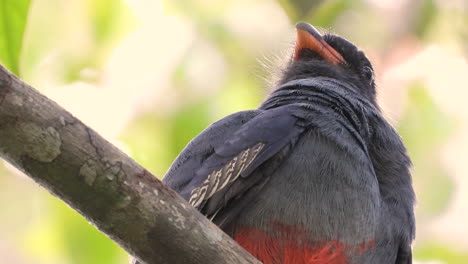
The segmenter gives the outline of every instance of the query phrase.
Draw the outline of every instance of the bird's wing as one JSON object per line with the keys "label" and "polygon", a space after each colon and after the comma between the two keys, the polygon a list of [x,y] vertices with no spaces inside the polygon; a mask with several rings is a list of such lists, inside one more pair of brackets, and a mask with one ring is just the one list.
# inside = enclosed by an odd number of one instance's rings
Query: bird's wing
{"label": "bird's wing", "polygon": [[[244,124],[259,114],[261,112],[257,110],[253,110],[251,111],[243,111],[228,116],[214,123],[204,130],[185,147],[174,161],[164,177],[163,182],[179,193],[183,192],[196,176],[196,171],[200,168],[207,158],[214,154],[215,148],[221,145]],[[189,198],[184,196],[185,200]]]}
{"label": "bird's wing", "polygon": [[[166,175],[163,181],[178,192],[195,207],[209,217],[228,204],[229,200],[243,194],[250,188],[255,187],[262,179],[252,179],[251,175],[253,171],[274,155],[280,152],[286,146],[297,139],[304,129],[297,123],[298,119],[287,106],[268,110],[257,110],[240,112],[227,117],[213,124],[198,136],[183,150]],[[262,178],[261,174],[255,174],[255,177]]]}

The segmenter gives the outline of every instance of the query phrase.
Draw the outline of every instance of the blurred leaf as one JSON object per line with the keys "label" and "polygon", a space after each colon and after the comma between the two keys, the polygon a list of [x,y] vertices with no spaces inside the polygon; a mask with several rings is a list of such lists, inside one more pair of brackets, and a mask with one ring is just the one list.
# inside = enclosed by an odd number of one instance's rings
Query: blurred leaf
{"label": "blurred leaf", "polygon": [[154,113],[146,113],[141,115],[130,123],[120,138],[126,143],[130,150],[130,154],[136,161],[155,175],[160,178],[163,176],[168,166],[172,163],[173,157],[167,154],[170,147],[169,139],[170,133],[170,121]]}
{"label": "blurred leaf", "polygon": [[316,10],[310,15],[308,20],[315,26],[325,27],[326,28],[331,27],[340,15],[351,7],[356,7],[357,1],[352,2],[347,0],[330,0],[332,1],[327,1],[323,4]]}
{"label": "blurred leaf", "polygon": [[414,15],[415,16],[413,30],[416,35],[421,38],[425,36],[428,31],[431,27],[432,23],[434,22],[437,15],[438,10],[437,5],[434,0],[422,0],[421,5],[420,3],[420,8],[415,10],[416,11],[417,10]]}
{"label": "blurred leaf", "polygon": [[257,108],[263,98],[262,94],[259,92],[258,85],[255,80],[255,77],[239,73],[239,75],[232,76],[231,79],[227,80],[227,85],[222,91],[216,103],[218,104],[217,111],[217,118],[221,118],[232,113],[244,110]]}
{"label": "blurred leaf", "polygon": [[[212,9],[208,8],[204,5],[197,4],[197,1],[186,3],[186,1],[169,1],[168,4],[174,9],[182,13],[193,21],[201,35],[217,47],[223,56],[229,68],[224,85],[220,90],[220,97],[213,103],[216,107],[216,117],[220,118],[237,111],[254,108],[257,107],[261,99],[260,87],[263,86],[258,77],[246,68],[246,65],[257,65],[256,57],[252,53],[251,47],[247,45],[242,45],[242,40],[237,39],[237,35],[231,31],[229,27],[224,24],[223,9],[230,7],[218,5]],[[185,67],[187,56],[184,56],[181,60],[173,75],[173,84],[178,88],[189,85],[184,78]]]}
{"label": "blurred leaf", "polygon": [[283,8],[290,19],[291,23],[295,23],[305,19],[324,2],[329,2],[322,0],[277,0]]}
{"label": "blurred leaf", "polygon": [[30,0],[0,0],[0,61],[11,71],[17,75],[20,73],[19,62],[25,27],[27,20]]}
{"label": "blurred leaf", "polygon": [[340,15],[350,7],[355,5],[359,3],[358,1],[338,0],[331,0],[327,1],[319,0],[312,1],[302,0],[278,0],[280,4],[283,8],[290,19],[290,21],[294,24],[300,21],[304,21],[312,23],[314,26],[327,27],[332,26],[338,16]]}
{"label": "blurred leaf", "polygon": [[132,28],[128,23],[131,18],[131,14],[128,9],[128,7],[124,1],[106,0],[95,1],[93,0],[87,0],[88,10],[93,25],[92,32],[97,43],[101,43],[103,45],[107,45],[116,42],[117,39]]}
{"label": "blurred leaf", "polygon": [[[41,215],[40,219],[35,219],[35,221],[24,229],[24,233],[25,233],[20,241],[20,248],[25,251],[26,255],[32,256],[35,260],[40,260],[44,263],[59,263],[58,260],[66,257],[65,253],[65,246],[62,237],[62,230],[60,227],[60,219],[55,214],[51,214],[51,210],[47,210]],[[42,207],[48,207],[44,204],[41,204]],[[50,195],[46,194],[43,195]]]}
{"label": "blurred leaf", "polygon": [[26,229],[26,234],[21,246],[26,250],[27,254],[33,256],[40,263],[101,264],[123,264],[128,263],[128,257],[127,253],[111,240],[89,223],[87,222],[85,218],[69,207],[64,202],[42,190],[42,193],[47,203],[41,203],[40,213],[31,226]]}
{"label": "blurred leaf", "polygon": [[91,1],[35,0],[28,23],[28,29],[26,37],[24,53],[21,60],[23,73],[28,82],[33,82],[48,77],[52,83],[60,84],[72,82],[78,80],[84,80],[90,82],[96,82],[100,80],[102,68],[106,63],[114,48],[119,42],[135,25],[135,18],[124,0],[113,1],[109,0]]}
{"label": "blurred leaf", "polygon": [[454,264],[464,264],[468,263],[468,254],[465,252],[461,252],[443,245],[434,243],[429,243],[424,245],[416,247],[414,251],[414,258],[421,261],[435,261],[433,260],[442,261],[445,263]]}
{"label": "blurred leaf", "polygon": [[465,12],[462,17],[460,25],[458,29],[458,34],[456,35],[460,38],[459,40],[460,45],[461,43],[461,48],[462,48],[465,54],[465,60],[467,60],[468,62],[468,12]]}
{"label": "blurred leaf", "polygon": [[170,146],[171,160],[173,160],[187,144],[191,140],[196,136],[211,123],[210,113],[209,115],[210,105],[206,102],[201,103],[193,104],[184,106],[171,116],[171,135],[170,140],[171,144]]}
{"label": "blurred leaf", "polygon": [[128,259],[127,255],[124,250],[120,248],[117,244],[107,237],[93,226],[82,216],[62,202],[54,197],[52,201],[52,204],[57,211],[57,222],[62,225],[60,229],[63,242],[64,250],[67,254],[72,264],[80,264],[84,263],[89,264],[110,264],[127,263]]}
{"label": "blurred leaf", "polygon": [[213,121],[209,117],[209,106],[207,103],[186,105],[174,113],[166,117],[161,117],[153,113],[146,113],[139,117],[131,124],[130,124],[121,138],[127,144],[131,151],[131,156],[143,166],[160,178],[162,177],[172,162],[189,141],[193,138],[209,125]]}
{"label": "blurred leaf", "polygon": [[232,68],[233,70],[240,69],[245,70],[245,65],[247,65],[251,62],[255,62],[255,58],[248,56],[250,51],[251,46],[241,46],[242,41],[238,39],[237,35],[231,31],[230,27],[226,25],[226,22],[224,16],[225,10],[231,6],[228,5],[229,1],[213,1],[215,4],[208,6],[198,1],[193,1],[173,0],[164,2],[170,9],[181,14],[191,20],[195,27],[199,32],[202,37],[209,41],[221,51],[222,55],[224,55],[227,62]]}
{"label": "blurred leaf", "polygon": [[409,90],[409,99],[408,108],[401,123],[400,121],[399,131],[408,149],[414,165],[414,179],[417,183],[417,193],[419,202],[417,210],[426,216],[434,216],[440,214],[446,207],[453,191],[454,184],[440,163],[440,149],[454,130],[455,126],[453,120],[442,112],[431,98],[424,86],[420,83],[414,83]]}
{"label": "blurred leaf", "polygon": [[124,0],[102,0],[98,1],[90,0],[86,0],[86,5],[87,9],[85,14],[89,16],[88,21],[90,21],[92,27],[90,27],[92,39],[91,45],[87,51],[85,56],[75,57],[68,65],[65,78],[66,82],[72,82],[84,78],[82,73],[83,69],[100,69],[104,64],[112,51],[112,49],[127,32],[130,32],[134,25],[134,18],[127,5]]}

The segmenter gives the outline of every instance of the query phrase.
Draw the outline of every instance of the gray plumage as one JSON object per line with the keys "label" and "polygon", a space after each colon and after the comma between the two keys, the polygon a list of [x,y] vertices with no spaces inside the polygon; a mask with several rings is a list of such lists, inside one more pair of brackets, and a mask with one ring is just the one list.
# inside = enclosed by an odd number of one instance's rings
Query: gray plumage
{"label": "gray plumage", "polygon": [[[214,123],[192,140],[178,156],[165,176],[163,181],[230,235],[235,238],[244,231],[255,235],[242,239],[256,239],[255,234],[268,234],[266,241],[246,241],[254,245],[253,254],[269,264],[282,263],[286,253],[293,259],[302,252],[324,249],[326,254],[332,255],[342,250],[344,255],[340,260],[318,262],[304,255],[302,259],[288,263],[352,264],[412,264],[411,243],[415,235],[415,223],[413,209],[415,198],[409,170],[411,163],[399,135],[383,117],[377,105],[373,69],[367,57],[351,43],[335,35],[320,36],[309,24],[298,23],[298,43],[293,58],[287,66],[278,86],[258,109],[235,113]],[[322,43],[317,47],[308,43]],[[334,247],[327,247],[329,241]]]}
{"label": "gray plumage", "polygon": [[357,263],[411,263],[411,242],[414,236],[414,218],[412,213],[414,198],[409,171],[410,162],[400,138],[394,129],[386,122],[377,108],[362,96],[350,85],[324,76],[308,79],[294,80],[282,85],[256,110],[241,112],[229,116],[213,124],[192,141],[180,154],[164,178],[164,182],[180,193],[188,201],[193,190],[201,185],[213,171],[219,170],[241,152],[262,142],[262,148],[253,161],[240,172],[237,180],[217,185],[224,186],[195,206],[229,234],[234,235],[238,226],[249,226],[268,231],[272,219],[293,226],[307,227],[312,240],[338,240],[350,245],[358,245],[372,239],[376,246],[361,256],[355,256]]}

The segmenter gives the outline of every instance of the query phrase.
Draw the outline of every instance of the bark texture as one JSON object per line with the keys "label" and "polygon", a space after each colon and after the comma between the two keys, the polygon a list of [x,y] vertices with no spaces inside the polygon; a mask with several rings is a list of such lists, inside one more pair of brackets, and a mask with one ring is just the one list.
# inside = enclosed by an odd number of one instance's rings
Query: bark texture
{"label": "bark texture", "polygon": [[12,164],[60,199],[64,201],[81,214],[128,252],[146,263],[208,263],[259,263],[218,228],[181,198],[175,192],[164,185],[150,173],[54,102],[48,99],[0,66],[0,156]]}

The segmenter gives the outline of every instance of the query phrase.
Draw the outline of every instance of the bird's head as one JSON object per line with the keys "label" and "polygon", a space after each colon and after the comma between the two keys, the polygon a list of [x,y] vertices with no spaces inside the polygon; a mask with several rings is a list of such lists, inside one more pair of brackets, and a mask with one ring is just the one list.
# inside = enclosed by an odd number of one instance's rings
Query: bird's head
{"label": "bird's head", "polygon": [[364,96],[373,103],[375,103],[376,92],[374,78],[374,71],[372,65],[363,52],[351,43],[343,38],[332,34],[327,34],[323,36],[312,26],[307,23],[301,22],[296,24],[297,36],[294,53],[287,67],[284,72],[280,83],[282,84],[292,80],[317,77],[328,77],[354,84],[359,93]]}

